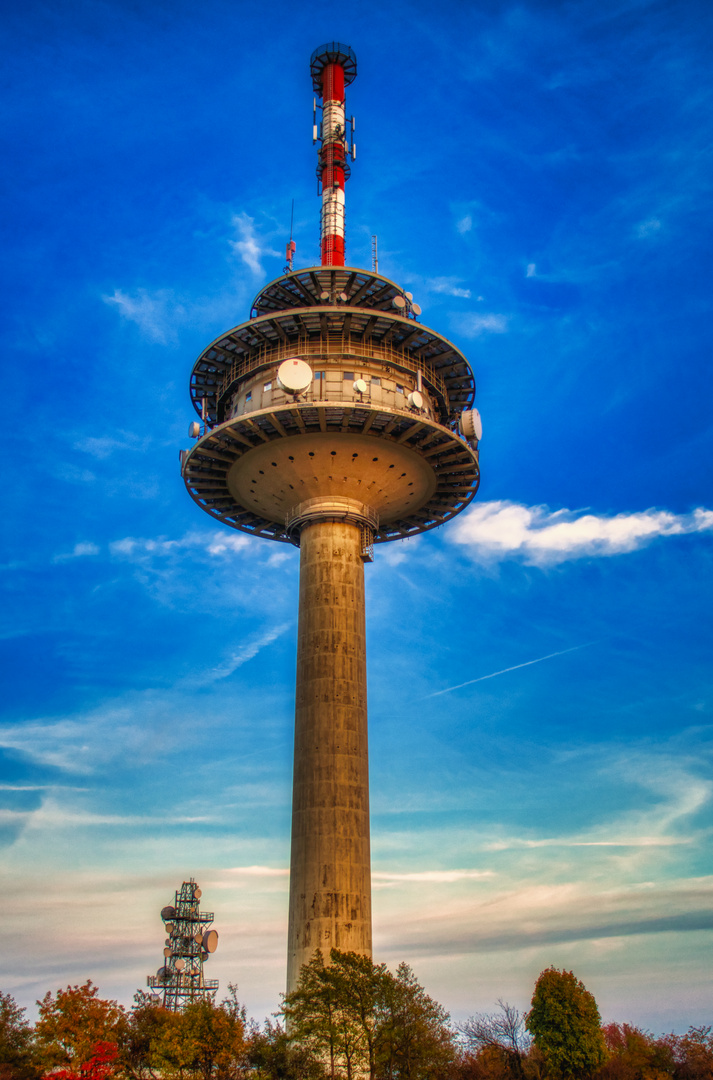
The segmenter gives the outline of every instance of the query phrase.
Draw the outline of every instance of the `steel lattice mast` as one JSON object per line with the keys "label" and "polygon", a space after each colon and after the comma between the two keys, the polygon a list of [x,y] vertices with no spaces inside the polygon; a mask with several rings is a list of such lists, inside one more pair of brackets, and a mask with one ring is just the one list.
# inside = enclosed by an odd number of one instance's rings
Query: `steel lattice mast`
{"label": "steel lattice mast", "polygon": [[192,878],[176,891],[174,903],[163,908],[161,914],[167,936],[164,949],[164,963],[155,976],[147,976],[147,985],[157,991],[162,1005],[172,1011],[178,1011],[191,1002],[205,998],[213,1000],[219,984],[217,979],[205,979],[203,964],[216,949],[218,941],[217,931],[210,929],[215,915],[211,912],[200,912],[201,890]]}
{"label": "steel lattice mast", "polygon": [[232,528],[301,547],[287,987],[294,990],[301,967],[319,947],[327,957],[332,947],[371,955],[371,902],[364,589],[364,564],[373,560],[373,545],[413,535],[444,524],[471,503],[479,484],[480,418],[472,404],[476,386],[467,359],[451,341],[419,322],[421,311],[409,292],[377,272],[344,265],[344,186],[349,172],[344,101],[344,88],[356,77],[356,59],[350,47],[334,42],[314,50],[310,66],[313,85],[322,98],[318,175],[322,184],[321,266],[292,270],[293,242],[288,245],[288,272],[265,286],[254,300],[250,318],[210,343],[195,363],[191,379],[191,396],[203,424],[192,423],[193,449],[181,453],[182,473],[189,492],[203,510]]}

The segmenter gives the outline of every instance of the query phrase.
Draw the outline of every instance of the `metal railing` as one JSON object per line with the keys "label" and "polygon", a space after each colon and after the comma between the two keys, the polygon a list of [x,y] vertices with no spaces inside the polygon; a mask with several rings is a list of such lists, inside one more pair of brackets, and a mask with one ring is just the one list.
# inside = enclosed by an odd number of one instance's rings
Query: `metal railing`
{"label": "metal railing", "polygon": [[353,340],[350,335],[330,335],[316,339],[304,337],[278,345],[264,345],[254,351],[247,357],[234,362],[218,389],[217,396],[219,401],[234,383],[263,369],[271,367],[285,359],[296,356],[315,359],[327,365],[346,359],[369,361],[373,359],[415,375],[420,372],[424,381],[430,385],[443,402],[447,410],[449,406],[448,392],[444,379],[429,365],[423,361],[415,359],[404,350],[393,346]]}

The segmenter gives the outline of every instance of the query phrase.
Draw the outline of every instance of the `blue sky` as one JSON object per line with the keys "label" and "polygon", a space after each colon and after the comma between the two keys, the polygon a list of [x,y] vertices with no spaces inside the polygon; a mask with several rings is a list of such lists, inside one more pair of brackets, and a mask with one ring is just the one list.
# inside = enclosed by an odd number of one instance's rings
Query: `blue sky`
{"label": "blue sky", "polygon": [[261,1018],[277,1006],[284,981],[298,551],[218,527],[189,500],[178,473],[178,449],[187,445],[189,369],[206,342],[247,317],[253,295],[282,269],[293,197],[298,267],[316,263],[319,247],[308,55],[325,40],[352,45],[360,68],[347,100],[357,119],[358,157],[347,190],[347,262],[370,266],[370,235],[378,234],[381,271],[413,292],[427,324],[451,337],[472,361],[484,423],[480,498],[457,522],[414,540],[381,546],[367,576],[375,952],[378,960],[410,962],[427,989],[460,1019],[503,998],[526,1008],[537,973],[549,964],[572,969],[596,995],[603,1017],[665,1030],[711,1021],[709,954],[713,916],[711,733],[711,280],[712,8],[701,2],[449,3],[271,4],[97,1],[56,5],[33,2],[5,10],[3,138],[6,167],[3,345],[6,397],[2,583],[2,865],[6,881],[2,985],[26,1005],[49,989],[88,978],[125,1003],[162,960],[160,910],[185,876],[198,879],[222,939],[209,974],[237,984],[251,1014]]}

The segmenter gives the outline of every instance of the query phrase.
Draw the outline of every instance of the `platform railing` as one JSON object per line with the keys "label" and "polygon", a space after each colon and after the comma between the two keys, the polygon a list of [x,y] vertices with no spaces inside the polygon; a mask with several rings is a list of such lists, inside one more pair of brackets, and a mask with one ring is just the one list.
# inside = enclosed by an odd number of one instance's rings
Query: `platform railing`
{"label": "platform railing", "polygon": [[285,359],[296,356],[318,360],[326,365],[354,357],[355,361],[372,359],[391,365],[401,371],[416,374],[420,373],[424,381],[431,386],[443,403],[445,410],[449,407],[448,391],[444,379],[426,362],[414,358],[404,350],[388,345],[353,340],[350,335],[330,335],[318,339],[303,337],[287,343],[258,347],[247,357],[234,362],[218,388],[217,396],[219,401],[233,384],[262,369],[271,367]]}

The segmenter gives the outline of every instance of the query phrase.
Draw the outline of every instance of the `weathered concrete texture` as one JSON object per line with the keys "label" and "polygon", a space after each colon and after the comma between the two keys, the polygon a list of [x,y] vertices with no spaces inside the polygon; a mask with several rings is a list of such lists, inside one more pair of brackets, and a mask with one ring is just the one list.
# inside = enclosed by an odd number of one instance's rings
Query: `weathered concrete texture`
{"label": "weathered concrete texture", "polygon": [[302,967],[319,947],[326,956],[332,947],[372,955],[364,578],[359,526],[337,522],[318,522],[302,528],[301,543],[299,613],[287,989],[294,990]]}

